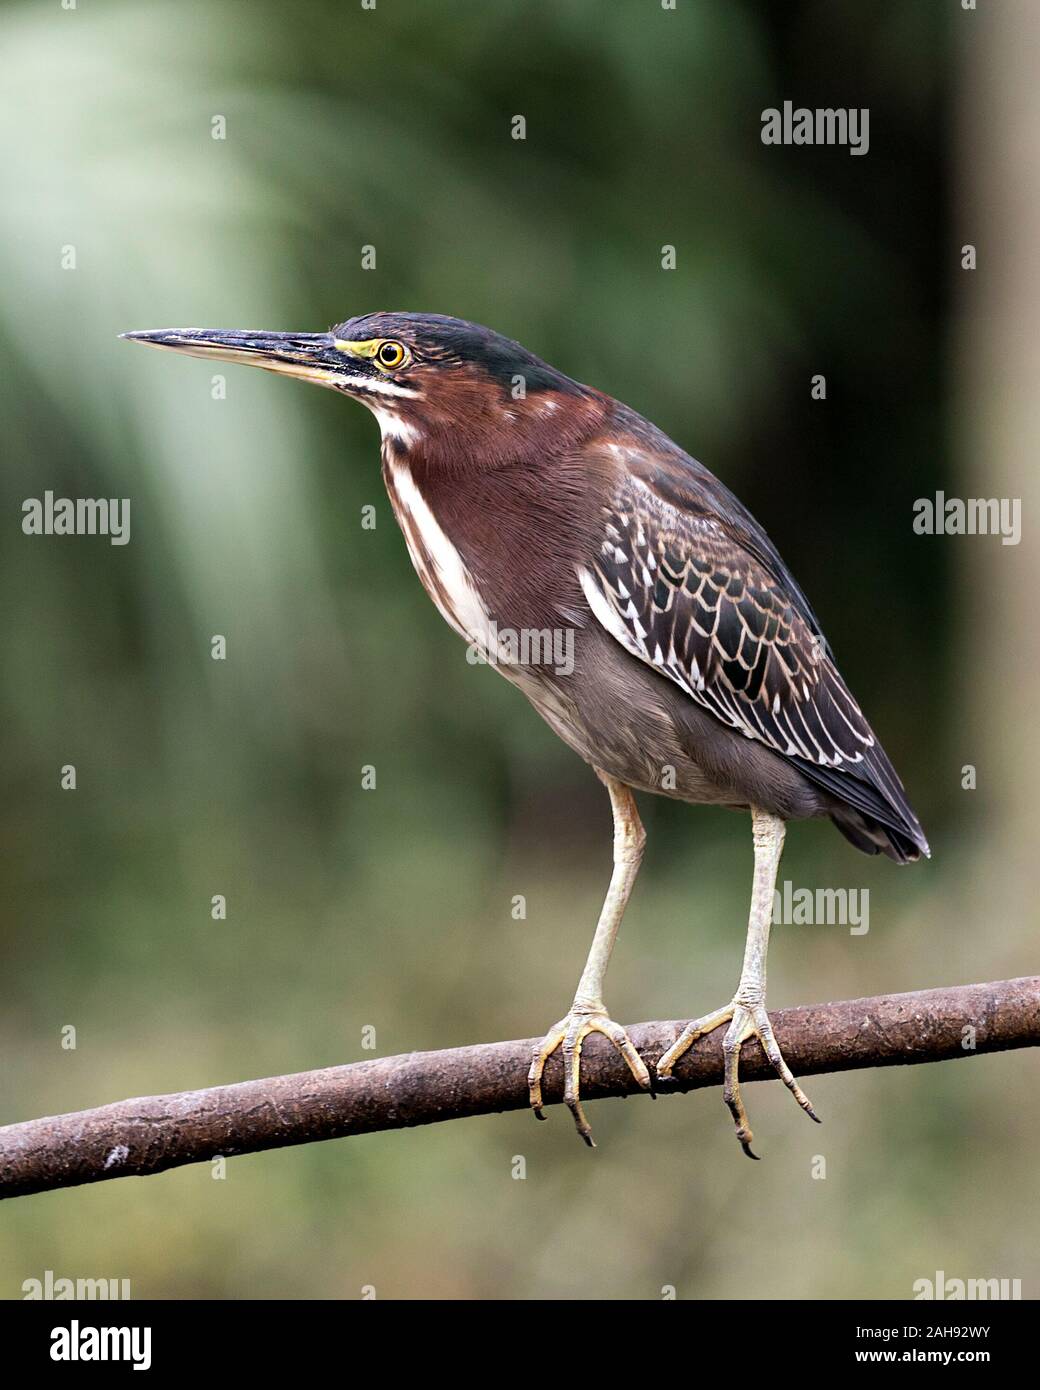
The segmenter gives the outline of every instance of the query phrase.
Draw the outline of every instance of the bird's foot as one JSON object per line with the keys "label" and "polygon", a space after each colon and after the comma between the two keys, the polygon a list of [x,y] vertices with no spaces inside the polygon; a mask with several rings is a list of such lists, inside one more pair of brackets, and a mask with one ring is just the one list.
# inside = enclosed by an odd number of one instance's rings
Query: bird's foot
{"label": "bird's foot", "polygon": [[775,1038],[763,1001],[740,1000],[739,995],[731,1004],[688,1024],[672,1046],[662,1056],[657,1066],[658,1078],[670,1079],[673,1066],[695,1041],[725,1023],[730,1023],[723,1042],[725,1066],[723,1096],[735,1123],[737,1137],[745,1153],[751,1158],[757,1158],[750,1147],[753,1136],[740,1092],[739,1077],[740,1048],[745,1040],[755,1036],[779,1076],[802,1108],[816,1122],[821,1123],[811,1103],[799,1086],[784,1059]]}
{"label": "bird's foot", "polygon": [[528,1077],[530,1104],[537,1118],[543,1120],[541,1085],[542,1076],[547,1059],[562,1046],[565,1082],[564,1100],[571,1112],[579,1134],[590,1147],[595,1147],[590,1128],[580,1102],[580,1057],[584,1039],[594,1031],[606,1036],[624,1059],[637,1082],[646,1090],[651,1090],[652,1084],[648,1070],[624,1029],[610,1018],[602,1004],[584,1004],[576,1001],[567,1016],[551,1028],[541,1043],[536,1044]]}

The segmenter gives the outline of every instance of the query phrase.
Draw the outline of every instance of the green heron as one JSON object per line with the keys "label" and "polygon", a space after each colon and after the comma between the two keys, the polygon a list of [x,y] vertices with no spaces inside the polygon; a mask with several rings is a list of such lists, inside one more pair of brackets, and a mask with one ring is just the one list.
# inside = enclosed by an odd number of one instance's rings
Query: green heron
{"label": "green heron", "polygon": [[[745,1153],[754,1158],[738,1072],[741,1045],[754,1037],[803,1110],[819,1119],[782,1057],[765,1008],[766,962],[775,884],[787,820],[827,816],[857,849],[907,863],[930,851],[899,779],[833,661],[814,611],[762,527],[716,477],[634,410],[554,369],[515,342],[470,322],[433,314],[372,313],[315,334],[185,329],[129,333],[132,340],[201,357],[249,364],[332,388],[367,405],[380,424],[385,485],[418,576],[445,620],[523,692],[554,731],[592,767],[610,795],[614,825],[613,874],[572,1006],[536,1048],[528,1079],[531,1106],[542,1119],[541,1077],[548,1057],[563,1048],[566,1103],[584,1140],[593,1141],[579,1098],[582,1041],[595,1031],[608,1037],[642,1087],[652,1089],[647,1066],[603,1002],[603,979],[646,844],[633,791],[751,811],[755,874],[743,967],[733,1001],[687,1025],[656,1066],[663,1079],[694,1041],[724,1024],[724,1096]],[[505,634],[569,635],[571,659],[555,661],[544,644],[505,643]]]}

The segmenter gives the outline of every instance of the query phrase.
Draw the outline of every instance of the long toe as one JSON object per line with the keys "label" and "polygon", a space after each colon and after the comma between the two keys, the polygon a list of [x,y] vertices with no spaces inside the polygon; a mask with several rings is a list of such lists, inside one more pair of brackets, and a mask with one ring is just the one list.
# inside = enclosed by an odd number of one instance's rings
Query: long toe
{"label": "long toe", "polygon": [[573,1019],[563,1043],[565,1078],[564,1102],[570,1111],[579,1135],[589,1147],[595,1147],[591,1129],[583,1110],[580,1099],[580,1058],[584,1038],[591,1029],[580,1019]]}
{"label": "long toe", "polygon": [[672,1068],[693,1043],[718,1027],[732,1019],[734,1008],[732,1004],[687,1024],[671,1047],[662,1055],[657,1064],[656,1070],[658,1077],[667,1080],[671,1079]]}
{"label": "long toe", "polygon": [[750,1149],[753,1136],[741,1095],[739,1080],[739,1060],[741,1047],[745,1038],[750,1035],[750,1018],[745,1009],[735,1007],[731,1023],[723,1042],[724,1064],[723,1100],[729,1109],[734,1122],[736,1136],[744,1152],[749,1158],[757,1160],[758,1156]]}
{"label": "long toe", "polygon": [[764,1006],[756,1006],[752,1013],[752,1018],[754,1031],[768,1059],[780,1078],[791,1092],[802,1109],[817,1123],[822,1123],[812,1104],[800,1087],[783,1057]]}
{"label": "long toe", "polygon": [[753,1160],[759,1157],[751,1149],[753,1134],[741,1094],[739,1067],[741,1047],[745,1041],[755,1037],[778,1075],[803,1109],[817,1123],[821,1122],[811,1103],[798,1084],[785,1061],[775,1037],[764,1003],[742,1003],[736,998],[731,1004],[688,1024],[673,1044],[661,1057],[656,1068],[658,1077],[666,1081],[672,1079],[672,1068],[693,1043],[725,1023],[729,1024],[723,1043],[724,1065],[723,1099],[733,1119],[736,1135],[744,1153]]}
{"label": "long toe", "polygon": [[575,1008],[548,1033],[540,1044],[536,1045],[528,1078],[530,1102],[538,1118],[543,1118],[541,1080],[547,1060],[558,1048],[562,1048],[564,1064],[564,1101],[571,1113],[578,1133],[589,1147],[595,1147],[590,1126],[581,1104],[580,1087],[581,1054],[584,1041],[593,1032],[602,1033],[622,1056],[639,1085],[649,1092],[652,1084],[649,1071],[624,1029],[610,1018],[605,1010]]}
{"label": "long toe", "polygon": [[563,1024],[559,1024],[548,1032],[542,1042],[535,1045],[531,1064],[528,1075],[529,1103],[537,1119],[544,1120],[541,1084],[544,1068],[548,1059],[564,1040],[566,1030]]}

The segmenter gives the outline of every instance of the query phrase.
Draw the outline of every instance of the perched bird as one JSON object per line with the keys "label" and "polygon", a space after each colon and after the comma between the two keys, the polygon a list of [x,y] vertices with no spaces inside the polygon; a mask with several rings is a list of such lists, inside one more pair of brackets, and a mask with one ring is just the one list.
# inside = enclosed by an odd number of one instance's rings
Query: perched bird
{"label": "perched bird", "polygon": [[[726,1024],[724,1095],[745,1153],[754,1158],[738,1072],[741,1044],[754,1036],[804,1111],[818,1119],[781,1055],[765,1008],[766,962],[775,884],[787,820],[827,816],[856,848],[906,864],[930,850],[899,779],[833,661],[813,610],[762,527],[718,479],[636,411],[554,369],[515,342],[473,323],[441,315],[379,312],[357,317],[319,334],[185,329],[127,333],[128,339],[201,357],[249,364],[332,388],[367,405],[381,427],[383,477],[414,567],[444,619],[522,691],[555,732],[593,768],[609,793],[614,819],[614,864],[610,884],[572,1007],[536,1048],[528,1078],[531,1104],[540,1119],[542,1070],[555,1049],[563,1047],[566,1103],[584,1140],[593,1144],[579,1096],[582,1040],[595,1031],[610,1039],[644,1089],[652,1088],[647,1066],[603,1002],[604,976],[646,843],[633,791],[751,811],[755,876],[743,968],[733,1001],[687,1025],[656,1067],[665,1079],[693,1041]],[[502,634],[571,637],[570,660],[555,660],[556,643],[505,642]]]}

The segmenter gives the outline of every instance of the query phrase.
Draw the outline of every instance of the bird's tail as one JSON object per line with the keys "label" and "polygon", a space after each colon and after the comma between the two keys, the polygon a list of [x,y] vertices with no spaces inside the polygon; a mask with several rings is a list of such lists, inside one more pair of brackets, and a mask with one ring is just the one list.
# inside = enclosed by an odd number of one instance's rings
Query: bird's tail
{"label": "bird's tail", "polygon": [[883,853],[898,863],[908,863],[931,855],[928,842],[900,780],[877,739],[858,764],[834,767],[797,760],[808,778],[833,796],[838,803],[830,812],[832,821],[851,843],[866,854]]}
{"label": "bird's tail", "polygon": [[930,854],[927,842],[921,834],[914,835],[880,822],[872,817],[850,809],[844,809],[831,815],[832,822],[853,845],[864,853],[874,855],[882,852],[899,864],[910,863]]}

